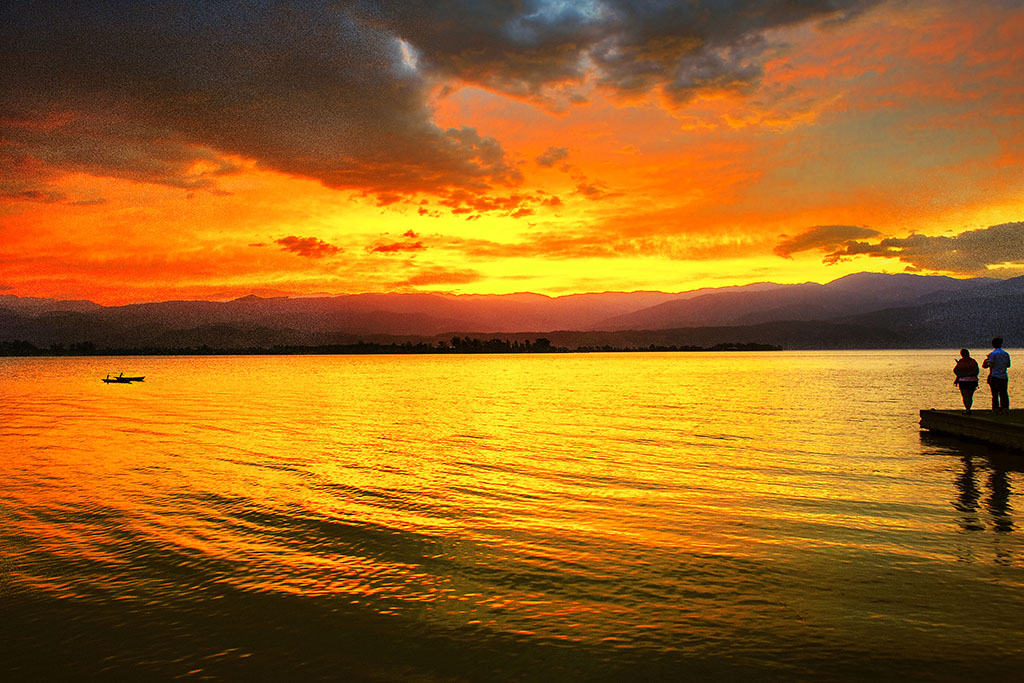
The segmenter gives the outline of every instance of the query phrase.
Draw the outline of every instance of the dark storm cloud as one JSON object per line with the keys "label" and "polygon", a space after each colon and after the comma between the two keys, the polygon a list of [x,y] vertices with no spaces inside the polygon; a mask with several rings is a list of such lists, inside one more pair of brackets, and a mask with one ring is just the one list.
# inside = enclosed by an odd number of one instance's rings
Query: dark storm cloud
{"label": "dark storm cloud", "polygon": [[794,237],[787,237],[773,249],[774,253],[783,257],[790,258],[793,253],[817,249],[822,250],[836,250],[855,240],[879,236],[880,232],[859,226],[836,225],[814,226]]}
{"label": "dark storm cloud", "polygon": [[421,191],[445,194],[457,188],[476,193],[522,181],[498,140],[468,126],[443,130],[433,123],[428,97],[432,87],[449,79],[543,100],[545,88],[580,83],[595,70],[599,85],[623,94],[660,89],[680,102],[706,91],[750,92],[760,80],[764,30],[810,21],[835,21],[874,3],[849,0],[722,0],[684,3],[629,0],[524,0],[520,2],[357,0],[290,2],[111,1],[103,2],[8,2],[0,13],[0,167],[12,167],[27,159],[40,166],[16,191],[46,196],[48,173],[79,171],[196,190],[214,188],[219,177],[239,169],[231,155],[255,160],[263,167],[317,179],[330,187],[358,188],[393,199],[395,194]]}
{"label": "dark storm cloud", "polygon": [[311,258],[321,258],[334,255],[343,251],[342,249],[315,237],[307,237],[303,238],[295,236],[289,236],[275,240],[276,244],[280,245],[283,250],[292,252],[304,257]]}
{"label": "dark storm cloud", "polygon": [[658,85],[677,93],[692,93],[704,86],[715,90],[757,80],[761,68],[750,61],[759,54],[760,37],[766,30],[814,20],[836,21],[875,5],[879,0],[706,0],[690,2],[670,2],[662,0],[524,0],[520,2],[483,2],[464,0],[440,3],[423,0],[356,0],[348,3],[357,19],[401,38],[414,48],[420,63],[434,72],[517,94],[538,94],[544,86],[581,79],[596,65],[602,85],[621,91],[645,91]]}
{"label": "dark storm cloud", "polygon": [[612,22],[602,2],[529,1],[523,2],[481,2],[477,0],[456,0],[449,2],[433,2],[429,0],[356,0],[347,4],[359,21],[401,38],[414,48],[417,61],[422,68],[445,77],[452,77],[516,94],[535,94],[544,84],[581,78],[586,70],[585,58],[588,47],[607,36]]}
{"label": "dark storm cloud", "polygon": [[987,228],[967,231],[954,236],[930,236],[913,234],[905,238],[886,238],[874,243],[859,241],[851,241],[829,253],[824,259],[826,263],[835,263],[859,255],[894,258],[909,265],[912,270],[939,271],[969,275],[1001,273],[1012,275],[1024,270],[1024,222],[1014,222],[991,226]]}
{"label": "dark storm cloud", "polygon": [[741,43],[726,49],[712,50],[702,50],[693,55],[682,58],[673,79],[665,88],[666,93],[673,99],[681,102],[690,100],[703,92],[714,92],[748,94],[755,90],[763,74],[763,70],[758,62],[763,45],[762,40],[750,40],[745,44]]}
{"label": "dark storm cloud", "polygon": [[319,179],[328,186],[405,191],[455,187],[484,188],[490,183],[515,183],[519,177],[498,142],[470,128],[440,129],[431,122],[425,79],[407,65],[396,37],[355,21],[348,13],[328,3],[242,3],[134,2],[44,3],[6,5],[0,45],[0,95],[6,109],[1,114],[4,156],[36,158],[48,168],[122,177],[191,189],[211,187],[218,176],[236,169],[225,153],[255,159],[265,167]]}
{"label": "dark storm cloud", "polygon": [[651,0],[621,0],[606,3],[612,27],[607,36],[593,46],[590,56],[602,70],[601,84],[617,90],[643,92],[659,86],[672,99],[683,103],[701,92],[749,92],[757,86],[763,73],[760,60],[767,43],[762,39],[765,31],[810,21],[834,20],[876,4],[877,0],[858,2],[853,0],[813,1],[786,0],[770,2],[754,0],[706,0],[699,2],[659,2]]}

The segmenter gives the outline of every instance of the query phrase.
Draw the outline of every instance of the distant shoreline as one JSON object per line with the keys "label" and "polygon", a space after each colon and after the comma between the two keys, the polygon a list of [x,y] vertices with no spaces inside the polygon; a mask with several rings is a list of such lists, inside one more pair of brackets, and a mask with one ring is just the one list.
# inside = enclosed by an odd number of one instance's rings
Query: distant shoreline
{"label": "distant shoreline", "polygon": [[197,347],[167,348],[137,348],[103,349],[88,343],[74,344],[67,347],[59,344],[44,349],[23,341],[0,342],[0,357],[60,357],[167,356],[266,355],[449,355],[595,353],[683,352],[776,351],[784,350],[781,346],[757,343],[721,343],[710,346],[675,346],[651,345],[644,347],[593,346],[572,348],[554,346],[544,337],[530,343],[497,339],[466,339],[457,344],[432,345],[425,342],[414,343],[410,342],[385,344],[364,342],[310,346],[287,346],[228,348]]}

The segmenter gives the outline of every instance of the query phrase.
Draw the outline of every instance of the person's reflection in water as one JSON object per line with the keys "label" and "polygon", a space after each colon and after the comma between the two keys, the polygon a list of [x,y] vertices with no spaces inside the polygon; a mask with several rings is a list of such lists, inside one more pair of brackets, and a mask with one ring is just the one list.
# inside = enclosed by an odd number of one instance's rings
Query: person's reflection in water
{"label": "person's reflection in water", "polygon": [[988,488],[990,492],[985,501],[985,506],[992,517],[991,525],[995,532],[1009,532],[1015,529],[1012,516],[1012,508],[1009,503],[1009,498],[1012,490],[1006,470],[999,468],[993,468],[988,478]]}
{"label": "person's reflection in water", "polygon": [[961,459],[963,463],[963,467],[955,481],[958,494],[957,499],[954,503],[954,508],[963,513],[959,519],[960,526],[966,531],[982,531],[985,527],[981,522],[978,514],[981,492],[976,483],[975,470],[972,455],[964,454]]}
{"label": "person's reflection in water", "polygon": [[[991,458],[964,452],[961,456],[962,467],[955,480],[957,496],[952,506],[959,512],[958,524],[964,531],[975,532],[990,530],[995,533],[991,538],[991,549],[994,553],[993,562],[1002,565],[1013,565],[1019,561],[1012,545],[1008,547],[1002,538],[1003,534],[1016,531],[1010,499],[1013,492],[1009,471],[1018,471],[1016,465],[1008,466],[997,457]],[[981,558],[976,554],[981,548],[975,543],[968,543],[958,548],[961,561],[974,562]],[[982,469],[989,470],[984,482],[985,492],[980,489],[977,482],[978,468],[975,463],[977,457]]]}
{"label": "person's reflection in water", "polygon": [[955,545],[955,551],[960,561],[969,563],[988,561],[1001,565],[1018,566],[1021,560],[1018,538],[1006,534],[1019,531],[1014,519],[1014,481],[1024,474],[1024,459],[1003,449],[973,443],[950,437],[922,433],[922,442],[936,452],[959,456],[960,466],[957,470],[949,469],[957,495],[950,502],[956,513],[956,523],[963,531]]}

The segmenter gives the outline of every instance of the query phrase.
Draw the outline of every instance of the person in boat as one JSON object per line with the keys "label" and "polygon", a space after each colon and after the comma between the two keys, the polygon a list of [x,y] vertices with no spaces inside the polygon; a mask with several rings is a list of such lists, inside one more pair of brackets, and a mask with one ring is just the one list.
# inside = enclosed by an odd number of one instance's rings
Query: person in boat
{"label": "person in boat", "polygon": [[993,351],[989,353],[981,366],[989,369],[988,383],[992,394],[992,411],[997,414],[1009,414],[1008,381],[1008,375],[1007,371],[1010,366],[1010,355],[1002,349],[1003,341],[1002,337],[994,337],[992,341]]}
{"label": "person in boat", "polygon": [[979,382],[978,377],[980,369],[976,360],[971,357],[968,349],[964,348],[960,350],[960,357],[957,361],[953,371],[955,375],[954,383],[960,390],[966,414],[970,415],[973,402],[973,397]]}

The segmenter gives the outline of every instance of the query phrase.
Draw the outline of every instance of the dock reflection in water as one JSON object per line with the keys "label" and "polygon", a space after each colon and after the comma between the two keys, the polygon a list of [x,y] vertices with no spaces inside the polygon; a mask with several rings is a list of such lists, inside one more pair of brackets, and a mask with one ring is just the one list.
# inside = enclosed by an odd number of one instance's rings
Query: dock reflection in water
{"label": "dock reflection in water", "polygon": [[955,479],[956,490],[958,494],[954,506],[961,514],[961,527],[966,531],[981,531],[988,529],[998,533],[1008,533],[1016,530],[1011,502],[1013,491],[1013,477],[1019,481],[1024,471],[1024,453],[974,442],[956,437],[921,432],[922,444],[940,451],[957,455],[962,463]]}
{"label": "dock reflection in water", "polygon": [[918,433],[918,408],[952,406],[947,352],[616,354],[558,356],[127,358],[124,366],[146,370],[142,385],[101,384],[109,359],[0,359],[2,478],[0,482],[1,670],[9,680],[90,676],[268,680],[313,679],[623,680],[661,677],[864,680],[915,677],[952,681],[998,675],[1023,668],[1024,542],[1018,529],[1023,460],[1004,452]]}

